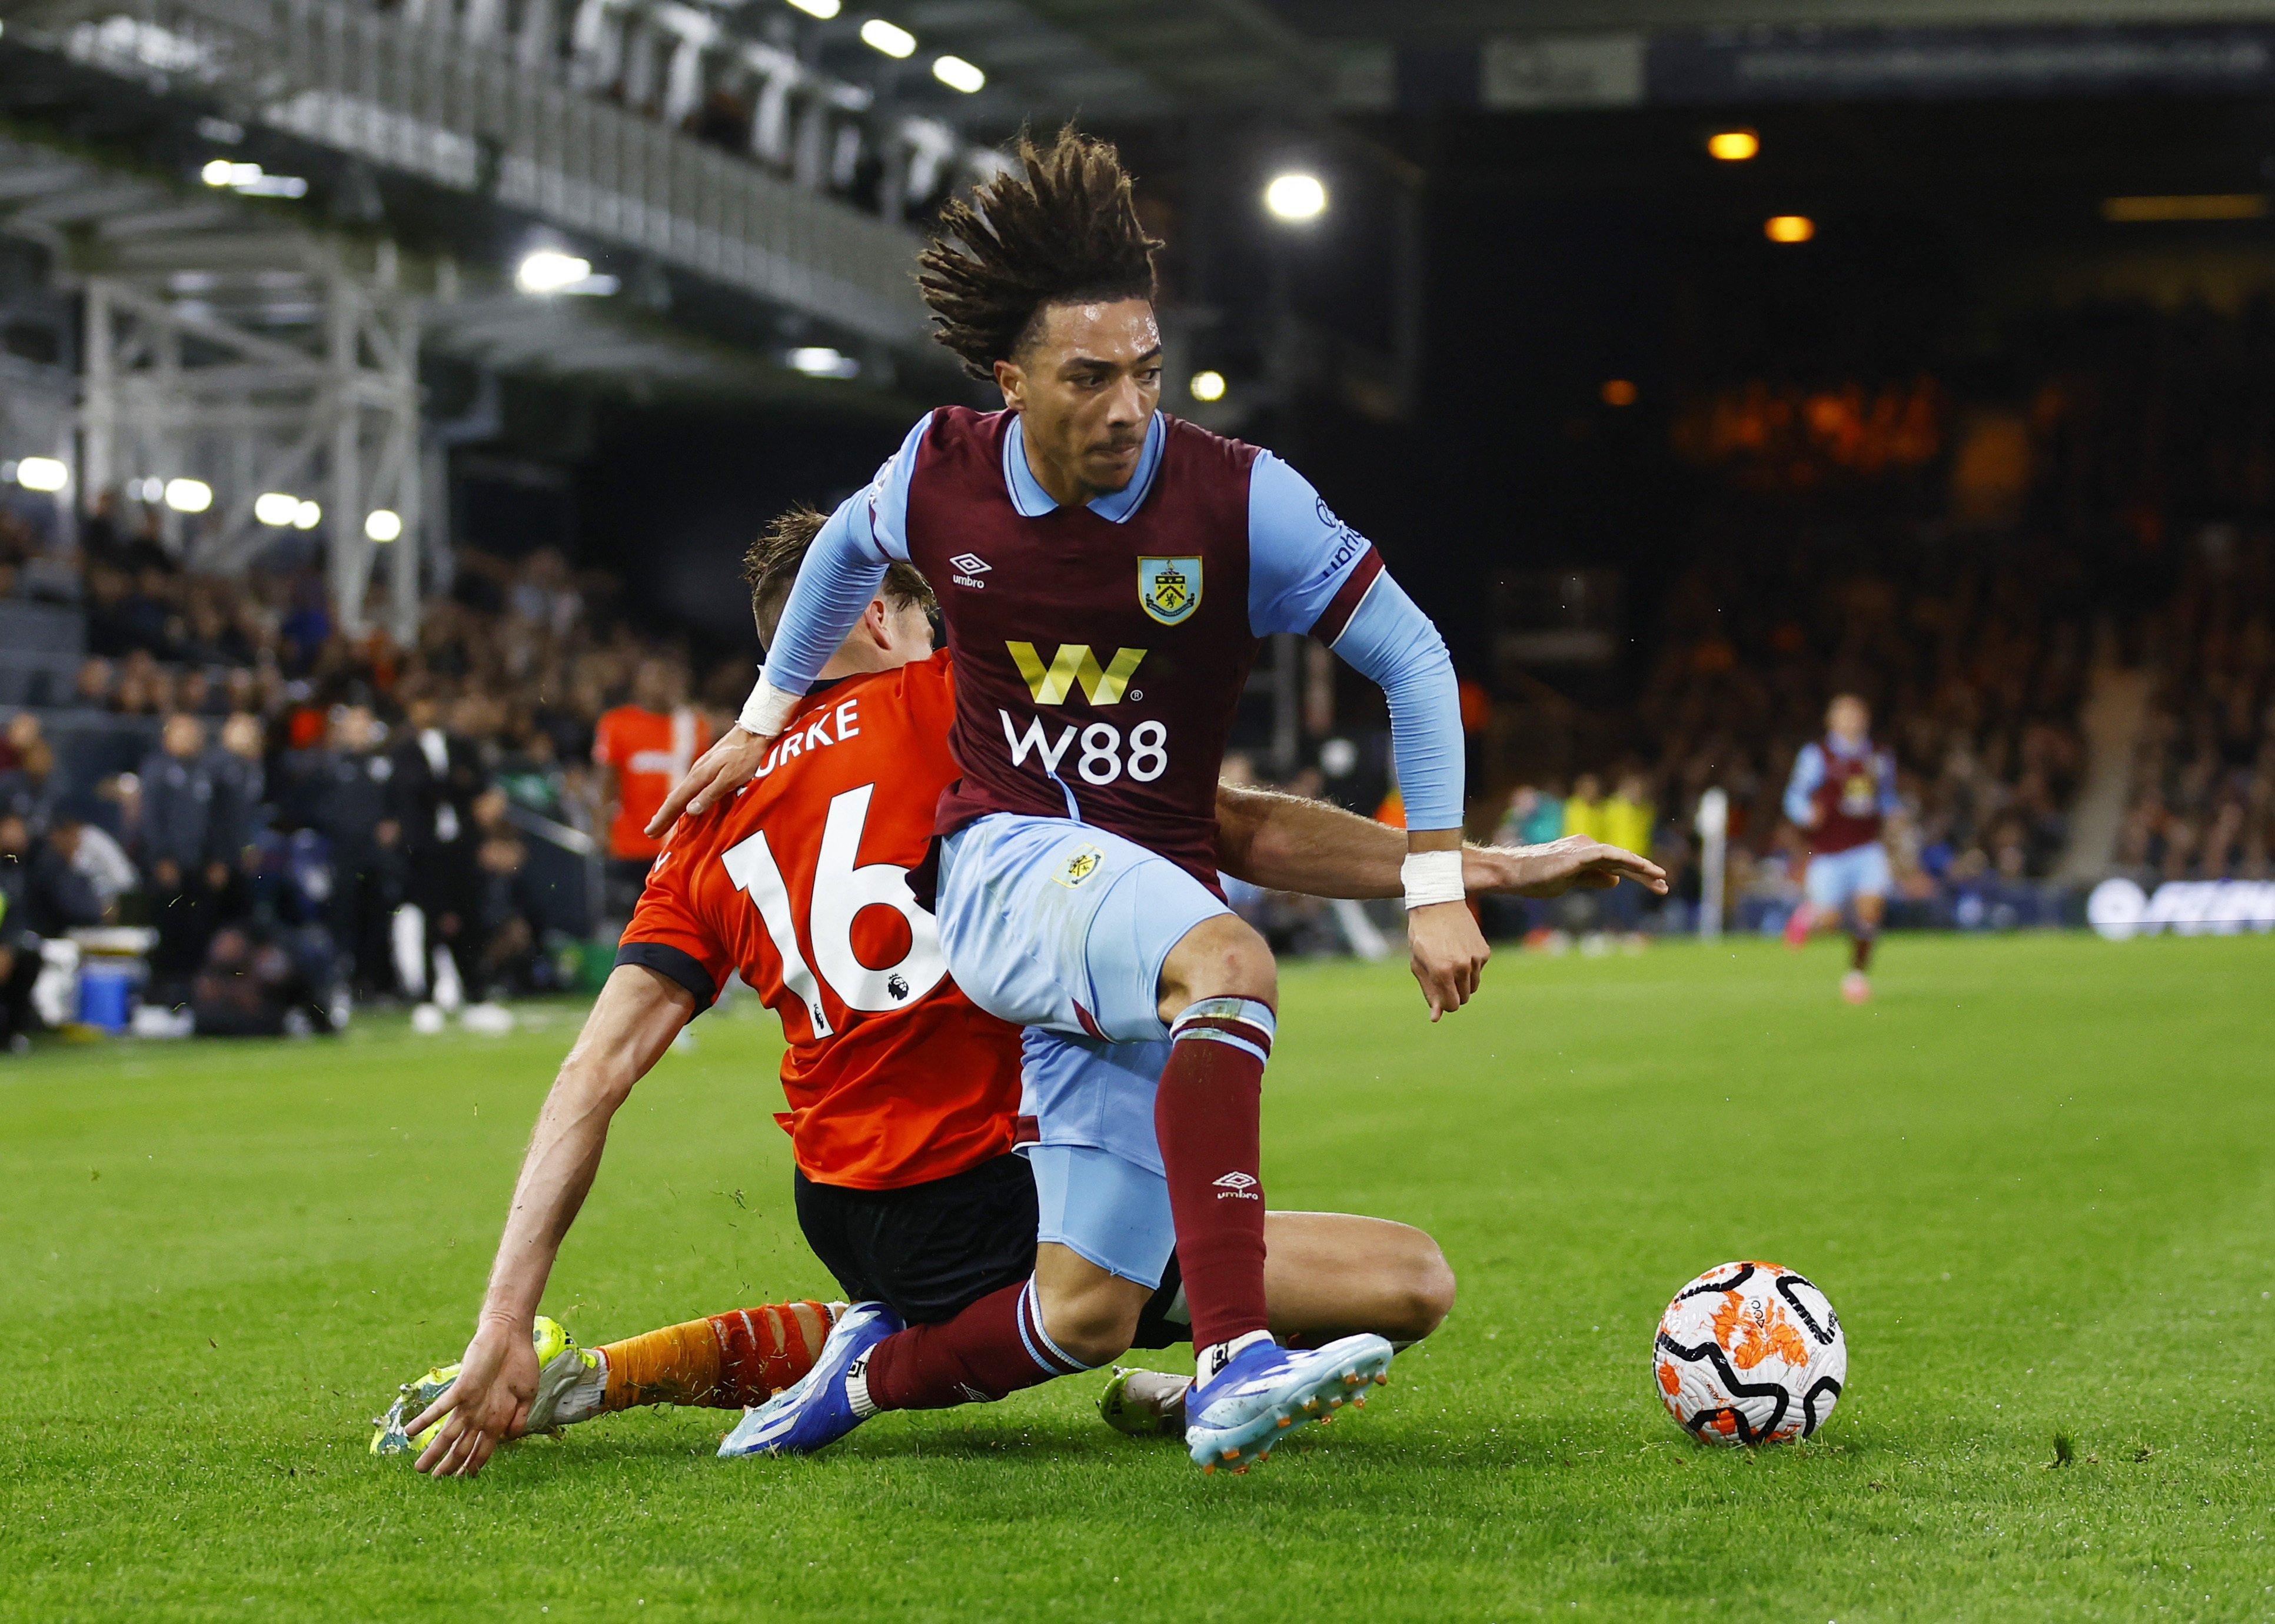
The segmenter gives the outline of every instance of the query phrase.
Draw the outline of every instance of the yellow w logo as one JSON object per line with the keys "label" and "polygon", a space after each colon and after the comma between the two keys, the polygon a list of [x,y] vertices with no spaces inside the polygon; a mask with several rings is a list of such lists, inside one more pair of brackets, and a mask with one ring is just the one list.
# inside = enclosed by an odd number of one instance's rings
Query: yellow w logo
{"label": "yellow w logo", "polygon": [[1077,684],[1093,706],[1108,706],[1121,701],[1129,682],[1147,651],[1142,649],[1121,648],[1110,664],[1102,669],[1089,645],[1061,645],[1047,668],[1032,643],[1009,640],[1006,646],[1038,705],[1063,704]]}

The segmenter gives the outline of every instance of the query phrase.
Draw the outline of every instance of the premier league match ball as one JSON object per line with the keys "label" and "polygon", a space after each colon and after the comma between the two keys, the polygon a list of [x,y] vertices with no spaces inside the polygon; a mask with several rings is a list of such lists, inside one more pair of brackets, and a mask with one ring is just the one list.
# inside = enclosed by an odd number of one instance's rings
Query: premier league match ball
{"label": "premier league match ball", "polygon": [[1843,1390],[1848,1356],[1839,1318],[1821,1289],[1792,1270],[1764,1262],[1731,1262],[1705,1272],[1678,1290],[1659,1321],[1653,1354],[1653,1378],[1663,1403],[1677,1423],[1702,1441],[1729,1446],[1780,1442],[1812,1434],[1829,1416]]}

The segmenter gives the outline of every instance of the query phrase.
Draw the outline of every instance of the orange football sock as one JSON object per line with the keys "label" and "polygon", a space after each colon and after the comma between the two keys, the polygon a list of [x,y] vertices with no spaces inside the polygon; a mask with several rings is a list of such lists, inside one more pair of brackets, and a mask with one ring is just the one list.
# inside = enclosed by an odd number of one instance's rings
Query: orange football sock
{"label": "orange football sock", "polygon": [[599,1348],[608,1366],[602,1410],[614,1411],[652,1403],[735,1409],[757,1404],[801,1379],[812,1367],[833,1323],[829,1308],[815,1301],[802,1301],[736,1311],[663,1328]]}

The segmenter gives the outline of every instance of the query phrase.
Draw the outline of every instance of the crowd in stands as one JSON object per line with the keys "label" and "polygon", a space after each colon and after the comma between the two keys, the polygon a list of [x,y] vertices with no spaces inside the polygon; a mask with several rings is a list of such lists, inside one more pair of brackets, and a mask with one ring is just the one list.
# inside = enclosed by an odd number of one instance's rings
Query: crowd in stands
{"label": "crowd in stands", "polygon": [[[590,898],[532,866],[532,820],[605,849],[621,920],[653,848],[639,844],[647,810],[715,727],[688,704],[685,662],[611,617],[607,578],[575,579],[559,555],[543,550],[515,563],[463,551],[452,594],[429,604],[415,646],[397,648],[382,631],[351,638],[334,624],[314,566],[222,578],[181,571],[147,527],[122,538],[102,512],[82,523],[78,586],[89,649],[64,691],[12,712],[0,737],[1,1044],[26,1029],[42,940],[80,925],[136,925],[155,932],[143,1004],[189,1012],[200,1031],[316,1030],[340,1021],[354,998],[379,995],[466,1006],[470,1022],[496,1021],[496,994],[549,989],[579,973],[576,943],[590,932]],[[0,514],[0,595],[41,553],[38,535],[21,516]],[[78,748],[77,772],[58,770],[59,744]],[[748,665],[725,672],[739,697]]]}
{"label": "crowd in stands", "polygon": [[[1685,928],[1701,890],[1692,820],[1710,785],[1730,797],[1728,894],[1748,925],[1795,901],[1806,849],[1780,806],[1795,751],[1819,732],[1831,693],[1861,693],[1897,764],[1901,811],[1890,832],[1897,923],[2029,922],[2065,853],[2088,760],[2080,714],[2103,670],[2134,668],[2155,682],[2114,860],[2141,880],[2266,878],[2275,833],[2275,392],[2246,361],[2275,349],[2275,315],[2263,311],[2193,346],[2084,327],[2093,360],[2052,370],[2028,405],[1957,428],[1948,394],[1926,381],[1823,402],[1757,389],[1712,404],[1692,450],[1743,458],[1728,479],[1704,473],[1696,522],[1606,742],[1520,784],[1480,782],[1476,832],[1527,844],[1577,832],[1652,852],[1678,879],[1666,903],[1628,888],[1560,909],[1505,908],[1489,921],[1504,933]],[[102,509],[81,518],[76,558],[57,555],[25,514],[0,510],[0,595],[69,599],[86,615],[87,657],[0,724],[0,1041],[22,1031],[43,938],[96,922],[153,929],[147,1000],[192,1011],[200,1030],[276,1030],[334,1022],[352,996],[466,1002],[563,984],[596,911],[533,864],[533,832],[545,827],[606,857],[608,917],[625,917],[649,854],[639,825],[683,765],[727,723],[750,677],[747,661],[724,661],[694,698],[687,663],[617,611],[615,584],[542,550],[512,562],[465,549],[410,646],[337,627],[315,559],[223,578],[183,571],[150,513]],[[1243,898],[1283,948],[1357,947],[1362,919],[1288,899]],[[1296,793],[1357,792],[1304,767]]]}
{"label": "crowd in stands", "polygon": [[2120,862],[2143,880],[2275,879],[2269,850],[2275,842],[2275,633],[2268,607],[2275,602],[2275,536],[2216,524],[2200,532],[2180,591],[2156,626],[2158,684],[2134,762],[2132,791],[2119,850]]}

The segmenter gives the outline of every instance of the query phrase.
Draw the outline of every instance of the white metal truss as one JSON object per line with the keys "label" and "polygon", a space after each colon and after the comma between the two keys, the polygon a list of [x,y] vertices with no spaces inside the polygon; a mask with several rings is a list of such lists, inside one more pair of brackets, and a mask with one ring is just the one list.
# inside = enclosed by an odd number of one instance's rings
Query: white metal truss
{"label": "white metal truss", "polygon": [[85,277],[82,398],[79,414],[82,480],[91,492],[144,483],[148,501],[172,480],[195,479],[212,491],[212,509],[196,521],[166,507],[170,537],[193,568],[240,570],[280,529],[255,517],[257,499],[268,493],[318,503],[328,539],[331,595],[344,630],[361,633],[377,554],[389,553],[387,623],[399,639],[416,634],[419,603],[419,539],[424,530],[416,305],[390,287],[389,254],[381,253],[374,267],[357,271],[336,258],[299,270],[175,268],[155,273],[106,272]]}
{"label": "white metal truss", "polygon": [[[821,190],[843,164],[844,119],[866,92],[816,78],[787,56],[757,44],[737,44],[730,66],[760,85],[752,140],[765,158],[789,131],[789,178],[575,87],[608,66],[578,55],[578,41],[605,57],[646,40],[660,65],[642,106],[677,105],[698,93],[715,67],[715,23],[688,7],[588,0],[569,27],[571,49],[548,56],[548,8],[525,10],[540,30],[509,39],[497,7],[428,4],[383,15],[342,0],[23,0],[27,22],[79,61],[122,74],[195,88],[301,138],[506,205],[888,344],[919,342],[925,316],[906,270],[916,240],[903,224],[863,213]],[[896,198],[941,170],[949,132],[916,120],[886,154]]]}

